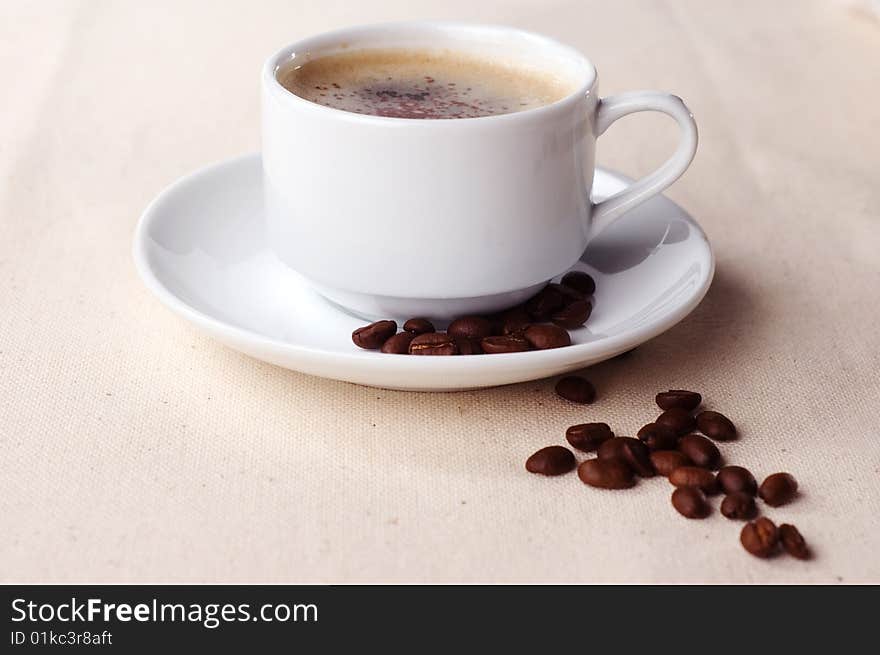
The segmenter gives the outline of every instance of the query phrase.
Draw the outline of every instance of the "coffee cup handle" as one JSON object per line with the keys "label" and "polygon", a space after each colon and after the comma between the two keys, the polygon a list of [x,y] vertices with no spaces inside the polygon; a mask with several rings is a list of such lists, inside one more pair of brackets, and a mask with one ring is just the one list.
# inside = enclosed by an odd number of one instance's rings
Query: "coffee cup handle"
{"label": "coffee cup handle", "polygon": [[691,163],[697,148],[698,136],[696,124],[690,111],[679,97],[668,93],[653,91],[634,91],[600,99],[595,120],[595,132],[597,137],[602,135],[616,120],[633,113],[645,111],[657,111],[668,115],[678,122],[680,133],[679,145],[673,155],[658,169],[635,182],[623,190],[593,205],[590,233],[596,235],[626,212],[666,189],[682,175]]}

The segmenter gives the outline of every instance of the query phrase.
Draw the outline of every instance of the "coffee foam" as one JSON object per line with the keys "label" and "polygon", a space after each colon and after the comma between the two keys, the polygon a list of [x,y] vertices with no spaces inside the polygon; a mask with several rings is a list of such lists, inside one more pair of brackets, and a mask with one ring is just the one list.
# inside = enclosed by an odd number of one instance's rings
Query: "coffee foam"
{"label": "coffee foam", "polygon": [[387,48],[346,51],[302,60],[298,57],[278,70],[277,79],[290,92],[315,103],[351,112],[389,117],[434,119],[467,118],[512,113],[550,104],[563,98],[574,90],[573,82],[558,75],[529,66],[509,63],[469,53],[449,50],[425,50],[406,48]]}

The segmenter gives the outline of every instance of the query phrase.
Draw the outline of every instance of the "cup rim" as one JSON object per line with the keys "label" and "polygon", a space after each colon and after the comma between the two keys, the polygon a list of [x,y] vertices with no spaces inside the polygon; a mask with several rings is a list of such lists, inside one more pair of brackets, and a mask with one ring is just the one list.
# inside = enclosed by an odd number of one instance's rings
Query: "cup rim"
{"label": "cup rim", "polygon": [[[389,125],[418,125],[422,127],[436,127],[452,125],[497,123],[535,119],[567,107],[593,92],[597,79],[597,70],[593,63],[577,49],[545,35],[505,25],[451,21],[436,21],[427,20],[373,23],[341,28],[312,35],[286,45],[275,52],[265,60],[262,71],[262,87],[276,98],[296,109],[316,112],[331,118],[356,122]],[[409,30],[481,31],[514,35],[532,42],[541,47],[565,54],[580,65],[583,75],[578,85],[567,95],[549,104],[509,113],[484,116],[434,119],[391,117],[356,113],[319,104],[298,96],[284,87],[279,81],[276,74],[279,66],[311,41],[338,39],[342,41],[373,31],[390,29]]]}

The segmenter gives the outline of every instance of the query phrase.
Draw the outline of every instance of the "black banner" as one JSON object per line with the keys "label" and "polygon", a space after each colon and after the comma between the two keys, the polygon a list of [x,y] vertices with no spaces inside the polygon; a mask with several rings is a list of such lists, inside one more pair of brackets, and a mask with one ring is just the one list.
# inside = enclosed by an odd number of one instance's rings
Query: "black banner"
{"label": "black banner", "polygon": [[767,652],[771,646],[789,651],[795,644],[816,647],[824,638],[854,640],[876,620],[878,593],[874,587],[712,587],[452,586],[85,586],[1,586],[6,631],[0,639],[0,653],[116,651],[130,653],[216,648],[224,651],[275,647],[331,653],[352,645],[391,652],[418,652],[440,648],[470,652],[479,645],[490,647],[536,648],[541,652],[569,646],[583,650],[600,644],[620,646],[626,653],[637,648],[671,647],[705,639],[705,644],[723,644],[733,640],[754,638],[754,652]]}

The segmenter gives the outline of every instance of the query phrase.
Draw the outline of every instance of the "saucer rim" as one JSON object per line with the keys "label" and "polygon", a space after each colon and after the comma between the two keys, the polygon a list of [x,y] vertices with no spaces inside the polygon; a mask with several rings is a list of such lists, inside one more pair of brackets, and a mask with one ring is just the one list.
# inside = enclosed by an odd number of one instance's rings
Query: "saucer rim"
{"label": "saucer rim", "polygon": [[[656,321],[626,331],[620,334],[556,349],[530,351],[497,355],[473,355],[465,357],[396,357],[371,351],[352,351],[332,350],[284,341],[224,321],[194,308],[167,287],[155,273],[150,263],[148,250],[150,246],[149,228],[161,213],[157,211],[166,201],[186,187],[222,169],[246,165],[262,157],[258,151],[219,160],[201,167],[179,178],[164,188],[146,207],[139,219],[134,233],[132,253],[136,270],[147,288],[170,310],[204,330],[228,342],[255,346],[296,356],[318,360],[356,360],[368,367],[395,367],[404,371],[482,368],[490,361],[494,367],[509,369],[540,362],[543,366],[571,366],[576,362],[584,362],[584,366],[616,356],[663,333],[681,321],[695,309],[706,295],[714,277],[716,260],[710,241],[698,222],[687,212],[668,197],[661,195],[676,206],[685,220],[698,232],[706,248],[708,267],[699,287],[686,302]],[[629,177],[597,165],[596,171],[625,184],[633,182]]]}

